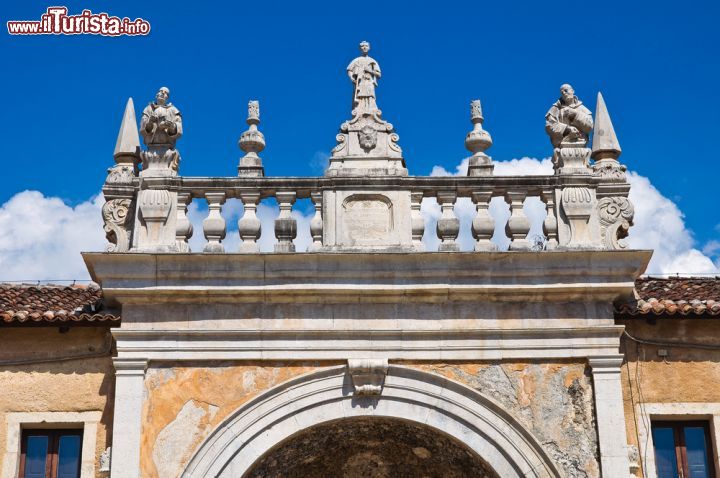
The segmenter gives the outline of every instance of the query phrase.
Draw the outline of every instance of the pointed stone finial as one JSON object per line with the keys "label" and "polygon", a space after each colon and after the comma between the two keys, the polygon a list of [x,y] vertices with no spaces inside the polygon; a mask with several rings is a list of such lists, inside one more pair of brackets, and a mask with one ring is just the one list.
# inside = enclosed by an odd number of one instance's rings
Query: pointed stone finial
{"label": "pointed stone finial", "polygon": [[605,103],[602,94],[598,92],[595,123],[593,131],[592,150],[591,158],[595,161],[593,166],[594,174],[604,177],[619,180],[625,180],[625,175],[626,167],[617,161],[622,151],[618,141]]}
{"label": "pointed stone finial", "polygon": [[598,91],[595,122],[593,131],[592,154],[593,160],[599,155],[608,156],[607,152],[616,159],[619,157],[622,151],[618,141],[605,103],[602,94]]}
{"label": "pointed stone finial", "polygon": [[127,102],[117,139],[114,151],[114,156],[116,163],[120,164],[124,163],[133,165],[138,156],[140,145],[138,129],[132,97]]}
{"label": "pointed stone finial", "polygon": [[260,122],[260,112],[259,101],[255,100],[251,100],[248,104],[248,117],[246,121],[250,128],[242,134],[239,141],[239,146],[246,154],[242,157],[238,166],[238,175],[246,177],[260,177],[264,176],[264,170],[261,159],[257,153],[261,152],[265,147],[265,142],[264,135],[257,129]]}
{"label": "pointed stone finial", "polygon": [[473,130],[466,135],[465,142],[465,146],[473,155],[469,158],[468,171],[468,176],[492,176],[494,167],[491,158],[485,152],[492,144],[492,140],[490,134],[482,128],[483,118],[481,103],[479,99],[472,101],[470,105],[471,121],[473,124]]}

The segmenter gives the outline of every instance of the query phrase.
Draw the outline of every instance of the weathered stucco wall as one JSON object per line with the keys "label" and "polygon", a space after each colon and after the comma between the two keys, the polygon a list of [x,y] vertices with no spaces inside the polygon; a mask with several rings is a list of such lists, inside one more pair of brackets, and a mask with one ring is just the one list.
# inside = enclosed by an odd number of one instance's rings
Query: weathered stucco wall
{"label": "weathered stucco wall", "polygon": [[[626,362],[622,368],[623,396],[628,439],[628,443],[637,454],[639,441],[638,423],[643,419],[638,415],[638,403],[720,403],[720,387],[715,386],[720,380],[720,350],[694,349],[668,345],[658,346],[638,343],[623,336],[622,349],[626,357]],[[712,345],[720,343],[720,321],[704,319],[673,319],[661,318],[653,324],[641,319],[624,320],[617,323],[625,325],[628,333],[638,339],[645,339],[658,342],[682,342]],[[665,349],[669,354],[665,358],[658,356],[658,349]],[[636,470],[636,476],[642,476],[642,466]],[[642,457],[639,453],[635,458],[642,465]]]}
{"label": "weathered stucco wall", "polygon": [[482,364],[460,362],[440,363],[410,363],[406,365],[442,375],[457,382],[463,383],[496,400],[538,439],[549,455],[568,477],[596,477],[600,475],[599,466],[597,436],[594,413],[592,381],[588,366],[583,363],[568,362],[548,363],[516,363]]}
{"label": "weathered stucco wall", "polygon": [[[71,327],[66,333],[59,333],[56,327],[35,327],[31,328],[0,328],[0,452],[5,453],[7,441],[7,413],[12,412],[75,412],[102,411],[102,418],[97,430],[96,461],[110,440],[112,419],[114,371],[109,352],[103,357],[77,359],[64,361],[56,358],[85,354],[100,353],[109,343],[109,332],[107,328],[85,327]],[[6,361],[44,360],[40,363],[6,365]]]}
{"label": "weathered stucco wall", "polygon": [[241,363],[217,363],[200,367],[186,366],[152,367],[148,369],[145,381],[147,396],[143,409],[143,422],[141,452],[141,476],[148,478],[175,478],[180,474],[197,447],[217,425],[243,404],[260,393],[292,378],[337,363],[301,362],[288,363],[270,362]]}

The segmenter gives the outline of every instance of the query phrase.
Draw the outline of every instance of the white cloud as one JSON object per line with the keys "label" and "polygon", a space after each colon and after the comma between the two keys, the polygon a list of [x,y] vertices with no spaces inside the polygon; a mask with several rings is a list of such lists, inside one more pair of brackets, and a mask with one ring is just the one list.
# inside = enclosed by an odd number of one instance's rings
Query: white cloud
{"label": "white cloud", "polygon": [[95,197],[74,207],[69,206],[58,197],[48,197],[37,191],[24,191],[15,195],[0,207],[0,280],[8,281],[29,280],[55,280],[88,279],[89,275],[80,254],[81,251],[102,251],[106,243],[101,214],[103,200],[102,196]]}
{"label": "white cloud", "polygon": [[630,230],[628,241],[630,247],[637,249],[653,249],[654,253],[647,273],[662,274],[679,273],[683,274],[714,273],[719,271],[712,260],[695,247],[695,242],[690,231],[685,227],[684,216],[675,203],[660,193],[646,177],[630,172],[628,177],[631,188],[629,197],[635,208],[634,226]]}

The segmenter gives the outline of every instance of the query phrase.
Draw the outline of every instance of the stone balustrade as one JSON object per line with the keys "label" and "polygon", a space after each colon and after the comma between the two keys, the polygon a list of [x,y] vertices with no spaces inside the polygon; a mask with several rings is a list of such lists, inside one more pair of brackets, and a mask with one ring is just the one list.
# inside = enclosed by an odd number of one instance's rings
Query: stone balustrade
{"label": "stone balustrade", "polygon": [[[493,159],[485,153],[492,145],[491,135],[482,127],[485,119],[479,99],[470,103],[471,130],[465,137],[465,145],[469,152],[467,177],[410,177],[394,126],[384,119],[376,103],[374,86],[364,83],[362,95],[354,98],[351,119],[342,124],[324,176],[315,178],[267,177],[260,153],[267,146],[260,125],[260,102],[248,102],[247,130],[240,135],[239,146],[244,153],[238,164],[236,177],[186,177],[179,175],[181,156],[175,145],[183,133],[182,114],[169,100],[170,90],[164,87],[157,92],[155,101],[144,108],[138,129],[132,99],[127,104],[114,153],[115,164],[109,171],[103,190],[107,202],[102,209],[109,252],[190,253],[189,239],[194,231],[187,214],[192,200],[206,200],[208,213],[201,226],[207,242],[199,253],[258,253],[263,224],[257,213],[261,201],[275,199],[280,213],[274,221],[275,253],[295,253],[299,227],[293,209],[298,200],[310,199],[314,208],[307,233],[312,239],[310,252],[423,252],[424,240],[436,233],[440,252],[460,251],[458,237],[473,237],[477,253],[497,251],[497,219],[491,215],[491,200],[501,197],[510,210],[504,228],[509,251],[580,249],[622,249],[634,215],[624,166],[618,162],[621,150],[602,96],[598,94],[595,120],[568,84],[562,85],[560,98],[546,114],[546,129],[552,144],[553,174],[542,176],[495,176]],[[243,204],[243,214],[238,222],[239,246],[229,250],[224,243],[229,229],[222,212],[225,202],[237,199]],[[527,199],[538,198],[544,205],[541,234],[529,235],[533,225],[525,209]],[[347,72],[355,84],[372,72],[365,55],[352,62]],[[428,231],[422,207],[423,200],[432,198],[440,208],[435,231]],[[470,224],[462,224],[455,211],[458,200],[470,200],[476,211]],[[140,146],[138,130],[146,145],[145,150]]]}
{"label": "stone balustrade", "polygon": [[[454,209],[459,199],[466,198],[474,205],[476,213],[470,224],[465,224],[475,241],[474,251],[491,252],[498,249],[492,239],[498,222],[490,213],[490,202],[498,197],[508,205],[510,214],[504,227],[510,250],[599,249],[620,249],[624,244],[619,241],[627,232],[629,223],[623,209],[630,186],[596,175],[550,175],[546,176],[386,177],[320,177],[310,178],[288,177],[166,177],[149,180],[136,176],[125,184],[105,184],[104,192],[111,202],[113,196],[125,198],[124,205],[137,204],[139,195],[150,186],[157,191],[167,191],[171,201],[166,216],[156,213],[145,219],[141,210],[136,221],[116,221],[115,228],[123,228],[123,233],[110,238],[129,238],[122,242],[113,242],[110,249],[118,252],[135,251],[190,252],[188,242],[194,231],[187,215],[188,207],[193,200],[206,202],[208,213],[202,224],[206,243],[201,253],[258,253],[262,228],[257,209],[261,201],[275,199],[280,210],[274,224],[275,252],[296,253],[293,241],[298,235],[298,223],[292,212],[295,201],[310,199],[315,212],[310,211],[309,232],[312,242],[308,248],[308,252],[350,250],[417,252],[424,250],[422,239],[427,234],[437,234],[440,252],[460,251],[457,239],[463,226]],[[229,227],[222,214],[224,204],[232,198],[242,202],[243,212],[236,225],[241,244],[234,250],[228,250],[223,243]],[[546,216],[542,220],[542,238],[528,237],[532,224],[524,209],[528,198],[537,198],[545,205]],[[435,232],[428,229],[421,205],[424,199],[436,199],[440,210]],[[135,234],[135,229],[149,226],[170,229],[172,233]],[[161,239],[170,237],[172,241],[163,243]]]}

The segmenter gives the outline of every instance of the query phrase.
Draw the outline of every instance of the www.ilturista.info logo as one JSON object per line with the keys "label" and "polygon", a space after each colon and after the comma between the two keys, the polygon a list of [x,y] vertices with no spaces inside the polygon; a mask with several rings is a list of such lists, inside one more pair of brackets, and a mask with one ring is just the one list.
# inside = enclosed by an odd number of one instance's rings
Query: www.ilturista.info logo
{"label": "www.ilturista.info logo", "polygon": [[123,18],[111,16],[104,12],[95,14],[86,9],[77,15],[68,15],[68,7],[59,6],[48,8],[39,21],[7,21],[8,33],[12,35],[45,35],[52,34],[56,35],[67,34],[71,35],[80,34],[91,34],[107,36],[138,35],[148,35],[150,31],[150,23],[142,18],[131,20],[127,17]]}

